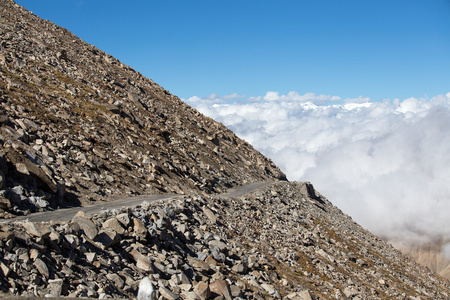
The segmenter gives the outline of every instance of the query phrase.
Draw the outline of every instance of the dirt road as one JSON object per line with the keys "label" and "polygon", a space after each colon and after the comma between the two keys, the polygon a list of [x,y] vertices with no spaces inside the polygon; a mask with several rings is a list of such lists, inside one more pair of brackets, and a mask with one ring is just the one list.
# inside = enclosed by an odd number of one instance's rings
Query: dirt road
{"label": "dirt road", "polygon": [[[161,201],[165,201],[169,199],[180,198],[185,195],[165,194],[163,195],[144,195],[116,200],[88,206],[68,208],[59,209],[54,211],[51,211],[35,213],[25,216],[16,217],[15,219],[0,220],[1,223],[29,220],[31,222],[47,222],[52,220],[55,221],[66,221],[72,219],[75,214],[79,211],[83,211],[88,214],[95,214],[105,210],[119,209],[124,206],[129,207],[134,207],[141,204],[145,201],[150,202]],[[260,182],[230,189],[225,193],[217,195],[223,197],[239,197],[263,187],[273,184],[275,182]]]}

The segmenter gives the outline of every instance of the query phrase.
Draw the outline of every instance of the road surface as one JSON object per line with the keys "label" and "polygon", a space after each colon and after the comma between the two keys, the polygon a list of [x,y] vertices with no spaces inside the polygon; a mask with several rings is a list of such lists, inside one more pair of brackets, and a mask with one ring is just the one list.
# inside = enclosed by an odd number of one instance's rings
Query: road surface
{"label": "road surface", "polygon": [[[32,222],[64,221],[71,220],[76,213],[80,211],[93,215],[102,211],[103,210],[108,210],[119,209],[123,207],[135,207],[142,204],[145,201],[149,202],[162,201],[170,199],[180,198],[187,195],[165,194],[160,195],[144,195],[116,200],[93,205],[58,209],[54,211],[50,211],[34,213],[26,216],[20,216],[12,219],[0,220],[0,223],[5,223],[28,220]],[[276,182],[260,182],[229,189],[226,193],[211,196],[228,197],[239,197],[258,189],[264,187],[274,184]]]}

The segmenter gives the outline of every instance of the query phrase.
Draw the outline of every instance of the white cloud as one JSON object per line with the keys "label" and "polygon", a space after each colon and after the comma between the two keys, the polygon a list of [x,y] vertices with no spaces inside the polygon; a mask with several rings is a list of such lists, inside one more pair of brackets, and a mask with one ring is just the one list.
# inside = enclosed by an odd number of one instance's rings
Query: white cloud
{"label": "white cloud", "polygon": [[[268,91],[264,97],[262,97],[263,101],[278,101],[303,102],[322,103],[326,103],[337,102],[341,100],[341,98],[336,96],[320,95],[316,95],[313,93],[306,93],[305,95],[301,95],[295,91],[291,91],[286,95],[282,95],[278,92],[272,91]],[[261,97],[256,98],[261,101]]]}
{"label": "white cloud", "polygon": [[410,98],[403,100],[373,102],[367,98],[345,99],[335,96],[308,94],[302,95],[292,91],[285,95],[270,90],[266,95],[244,99],[236,94],[232,100],[241,99],[232,103],[227,98],[216,95],[204,98],[192,97],[184,101],[195,107],[201,112],[223,123],[267,156],[273,159],[287,175],[290,180],[311,181],[318,191],[361,224],[376,233],[387,238],[406,238],[412,240],[439,235],[450,236],[450,225],[448,221],[450,209],[450,142],[450,93],[427,99]]}

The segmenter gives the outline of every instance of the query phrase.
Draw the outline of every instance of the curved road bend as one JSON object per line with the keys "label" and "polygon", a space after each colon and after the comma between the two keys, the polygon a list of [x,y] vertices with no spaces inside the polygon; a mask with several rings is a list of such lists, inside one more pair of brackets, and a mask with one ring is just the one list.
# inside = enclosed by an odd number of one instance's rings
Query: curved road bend
{"label": "curved road bend", "polygon": [[[180,198],[187,195],[166,194],[161,195],[143,195],[116,200],[93,205],[58,209],[54,211],[50,211],[34,213],[26,216],[20,216],[12,219],[0,220],[0,223],[9,223],[11,222],[28,220],[31,222],[47,222],[52,220],[57,221],[66,221],[72,219],[75,214],[79,211],[82,211],[88,214],[95,214],[100,212],[105,209],[109,210],[122,208],[123,206],[130,207],[134,207],[141,204],[145,201],[149,202],[162,201],[169,199]],[[276,182],[259,182],[229,189],[226,193],[210,196],[229,197],[239,197],[258,189],[264,187],[274,184]]]}

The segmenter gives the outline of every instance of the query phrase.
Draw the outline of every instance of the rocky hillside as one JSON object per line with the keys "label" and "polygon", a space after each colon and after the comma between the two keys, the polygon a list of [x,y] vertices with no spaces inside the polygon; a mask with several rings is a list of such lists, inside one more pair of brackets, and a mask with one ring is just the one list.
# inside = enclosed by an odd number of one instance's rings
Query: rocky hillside
{"label": "rocky hillside", "polygon": [[259,181],[285,179],[284,174],[269,160],[222,125],[202,115],[153,82],[111,56],[78,38],[66,30],[34,15],[10,0],[1,0],[0,5],[0,187],[0,208],[12,212],[41,209],[48,206],[75,205],[131,195],[154,193],[217,193],[233,186]]}
{"label": "rocky hillside", "polygon": [[[450,295],[450,282],[422,267],[355,223],[316,191],[310,183],[288,183],[283,173],[270,161],[222,125],[200,114],[158,85],[104,52],[84,42],[66,30],[39,18],[10,0],[1,0],[0,5],[0,200],[0,285],[0,297],[11,295],[29,296],[120,297],[136,297],[139,281],[148,276],[160,299],[447,299]],[[54,221],[43,223],[7,220],[15,215],[67,206],[76,206],[109,201],[130,196],[156,193],[179,194],[159,202],[145,202],[135,208],[108,209],[108,202],[101,213],[89,215],[82,211],[68,221]],[[231,187],[260,181],[278,182],[243,196],[219,194]]]}
{"label": "rocky hillside", "polygon": [[160,203],[144,202],[137,207],[103,211],[95,216],[80,212],[69,221],[43,223],[21,222],[0,224],[0,295],[92,297],[104,299],[108,297],[136,297],[140,280],[148,276],[156,291],[156,299],[294,299],[298,300],[321,299],[450,299],[450,283],[409,259],[391,246],[362,228],[314,190],[309,183],[285,183],[271,185],[239,197],[215,196],[179,196]]}

